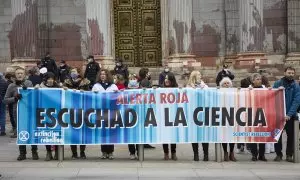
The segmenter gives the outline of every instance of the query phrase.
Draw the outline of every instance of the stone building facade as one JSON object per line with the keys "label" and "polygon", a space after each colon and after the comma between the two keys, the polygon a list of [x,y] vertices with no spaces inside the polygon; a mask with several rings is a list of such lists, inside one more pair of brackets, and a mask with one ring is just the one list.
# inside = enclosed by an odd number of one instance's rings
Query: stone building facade
{"label": "stone building facade", "polygon": [[92,53],[103,66],[110,67],[114,64],[114,58],[121,56],[130,67],[136,68],[145,66],[160,70],[164,65],[168,65],[176,71],[184,73],[196,68],[200,68],[212,78],[223,63],[232,64],[231,68],[242,76],[253,71],[248,69],[269,69],[273,77],[277,77],[281,67],[286,64],[292,64],[296,67],[300,67],[300,0],[295,0],[1,0],[0,7],[0,72],[4,70],[13,63],[31,64],[41,58],[48,51],[57,60],[67,60],[71,65],[81,66],[85,63],[84,58]]}

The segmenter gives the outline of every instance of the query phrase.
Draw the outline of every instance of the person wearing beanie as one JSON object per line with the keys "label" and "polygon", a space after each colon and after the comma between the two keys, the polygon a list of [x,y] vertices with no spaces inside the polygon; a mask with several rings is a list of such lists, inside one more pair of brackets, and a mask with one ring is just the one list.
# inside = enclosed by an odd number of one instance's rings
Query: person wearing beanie
{"label": "person wearing beanie", "polygon": [[[48,72],[44,74],[44,81],[40,84],[35,86],[36,89],[41,88],[60,88],[59,84],[56,82],[56,78],[55,74],[51,72]],[[46,145],[46,149],[47,153],[46,156],[45,161],[49,161],[55,159],[53,160],[58,160],[58,145],[54,146],[55,150],[55,152],[54,159],[52,155],[51,145]]]}
{"label": "person wearing beanie", "polygon": [[129,75],[128,68],[127,66],[123,64],[123,59],[119,58],[117,58],[116,61],[115,67],[114,69],[114,73],[112,73],[116,75],[118,74],[122,75],[124,77],[125,81],[124,83],[127,88]]}
{"label": "person wearing beanie", "polygon": [[91,55],[87,57],[88,65],[87,63],[86,69],[84,74],[84,78],[86,78],[90,81],[90,85],[91,87],[96,83],[97,75],[100,71],[101,68],[100,67],[98,63],[94,61],[94,56],[91,56]]}

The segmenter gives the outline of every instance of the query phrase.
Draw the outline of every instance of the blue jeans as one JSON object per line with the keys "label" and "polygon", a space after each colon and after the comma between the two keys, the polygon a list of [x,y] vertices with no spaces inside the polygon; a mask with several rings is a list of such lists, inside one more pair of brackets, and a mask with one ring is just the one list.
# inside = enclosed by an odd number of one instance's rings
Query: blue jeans
{"label": "blue jeans", "polygon": [[4,103],[0,102],[0,130],[1,132],[5,132],[6,117],[6,105]]}

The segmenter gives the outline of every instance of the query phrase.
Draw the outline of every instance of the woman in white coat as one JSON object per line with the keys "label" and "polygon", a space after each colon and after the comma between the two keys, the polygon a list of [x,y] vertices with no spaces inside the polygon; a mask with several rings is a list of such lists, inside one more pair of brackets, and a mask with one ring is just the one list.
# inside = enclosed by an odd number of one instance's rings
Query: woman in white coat
{"label": "woman in white coat", "polygon": [[[99,79],[97,83],[93,86],[92,91],[100,92],[109,91],[107,92],[114,91],[118,91],[118,87],[113,83],[113,78],[111,74],[108,70],[104,69],[103,68],[100,72],[98,79]],[[114,151],[114,145],[101,145],[101,150],[102,154],[101,158],[104,159],[110,159],[110,160],[114,159],[113,153]]]}

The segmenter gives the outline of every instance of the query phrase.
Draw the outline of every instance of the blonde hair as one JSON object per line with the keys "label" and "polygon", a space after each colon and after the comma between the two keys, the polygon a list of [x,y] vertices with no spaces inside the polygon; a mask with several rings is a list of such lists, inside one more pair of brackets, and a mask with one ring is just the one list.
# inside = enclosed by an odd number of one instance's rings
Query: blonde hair
{"label": "blonde hair", "polygon": [[189,79],[187,85],[188,86],[195,87],[196,82],[197,78],[197,75],[200,74],[201,75],[200,71],[192,71],[189,77]]}
{"label": "blonde hair", "polygon": [[229,82],[229,86],[232,87],[233,87],[233,84],[230,78],[229,77],[225,77],[220,81],[219,85],[220,83],[220,87],[222,87],[225,82]]}

